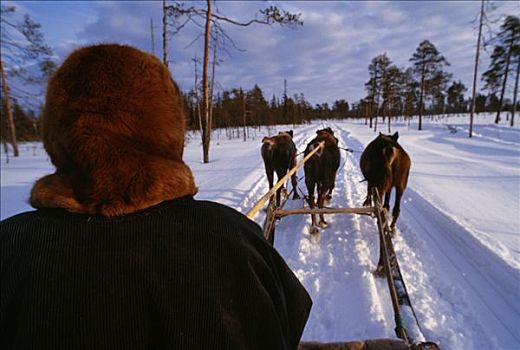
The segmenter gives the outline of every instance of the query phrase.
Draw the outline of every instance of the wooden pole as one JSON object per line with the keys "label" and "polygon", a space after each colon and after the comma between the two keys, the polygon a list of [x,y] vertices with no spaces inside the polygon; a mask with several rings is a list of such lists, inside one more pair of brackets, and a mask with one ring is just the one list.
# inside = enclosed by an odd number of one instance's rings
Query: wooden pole
{"label": "wooden pole", "polygon": [[383,219],[382,215],[383,209],[377,189],[374,187],[372,190],[372,195],[374,199],[374,208],[376,215],[378,228],[380,239],[380,258],[383,262],[389,290],[393,307],[396,326],[395,331],[397,336],[402,339],[409,345],[409,340],[406,331],[402,325],[402,320],[400,312],[399,301],[396,289],[393,281],[391,268],[388,253],[387,240],[388,234],[385,233]]}
{"label": "wooden pole", "polygon": [[251,220],[257,213],[265,204],[271,196],[275,194],[276,192],[289,178],[291,176],[309,159],[319,150],[325,146],[325,142],[323,141],[313,150],[301,161],[294,167],[281,179],[272,187],[270,191],[261,198],[253,207],[253,208],[248,211],[246,215]]}
{"label": "wooden pole", "polygon": [[267,215],[265,220],[263,229],[264,237],[265,239],[271,243],[271,245],[274,245],[275,224],[276,216],[275,212],[275,208],[269,206],[267,210]]}
{"label": "wooden pole", "polygon": [[276,209],[275,212],[276,217],[283,217],[291,215],[300,214],[365,214],[369,215],[374,213],[374,209],[371,207],[364,207],[362,208],[334,208],[310,209],[304,208],[283,210],[285,209]]}

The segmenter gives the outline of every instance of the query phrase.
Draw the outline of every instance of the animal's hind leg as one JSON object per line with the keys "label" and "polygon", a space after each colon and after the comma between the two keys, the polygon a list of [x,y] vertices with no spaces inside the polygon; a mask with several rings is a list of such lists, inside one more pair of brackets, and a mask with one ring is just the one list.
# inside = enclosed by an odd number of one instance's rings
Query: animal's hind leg
{"label": "animal's hind leg", "polygon": [[[265,168],[265,175],[267,176],[267,180],[269,183],[269,189],[273,188],[274,172],[274,170],[272,166],[271,166],[266,162],[264,162]],[[273,197],[272,197],[268,199],[272,201],[275,198]]]}
{"label": "animal's hind leg", "polygon": [[383,207],[388,211],[389,211],[390,206],[389,204],[391,196],[392,187],[388,187],[390,188],[385,192],[384,196],[384,203]]}
{"label": "animal's hind leg", "polygon": [[[306,182],[308,193],[308,201],[310,209],[314,209],[315,207],[315,203],[314,194],[315,184],[310,182]],[[315,214],[311,214],[311,224],[310,233],[312,234],[316,234],[318,233],[318,229],[316,225],[316,223]]]}
{"label": "animal's hind leg", "polygon": [[335,187],[335,183],[336,173],[335,171],[332,177],[333,180],[329,190],[326,196],[326,200],[329,201],[332,199],[332,193]]}
{"label": "animal's hind leg", "polygon": [[[325,186],[319,186],[318,191],[318,208],[323,209],[326,196]],[[324,214],[320,214],[320,221],[319,226],[323,227],[323,228],[328,226],[328,224],[325,219],[324,216]]]}
{"label": "animal's hind leg", "polygon": [[367,183],[367,195],[365,200],[363,204],[363,206],[370,206],[372,205],[371,194],[371,187],[369,183]]}
{"label": "animal's hind leg", "polygon": [[281,193],[282,189],[280,187],[276,192],[276,207],[279,207],[281,202]]}
{"label": "animal's hind leg", "polygon": [[[276,171],[277,177],[277,181],[279,181],[286,175],[287,171],[288,170],[277,168]],[[282,185],[278,191],[277,192],[277,206],[280,206],[280,195],[283,190],[285,195],[287,194],[287,190],[286,190],[284,185],[282,183]]]}
{"label": "animal's hind leg", "polygon": [[403,192],[404,194],[404,188],[398,187],[396,187],[396,196],[394,206],[392,213],[393,218],[390,228],[391,226],[392,231],[395,231],[395,225],[400,213],[400,202],[402,198]]}
{"label": "animal's hind leg", "polygon": [[269,184],[269,188],[270,190],[273,186],[274,174],[274,169],[270,166],[266,164],[265,165],[266,174],[268,181]]}
{"label": "animal's hind leg", "polygon": [[[266,174],[268,181],[269,185],[269,189],[273,188],[274,173],[274,169],[268,165],[266,163],[265,166],[266,170]],[[272,200],[273,198],[274,197],[269,198]]]}
{"label": "animal's hind leg", "polygon": [[[291,176],[291,180],[293,191],[293,200],[299,199],[301,197],[298,195],[297,188],[297,180],[296,173],[295,173]],[[296,163],[296,159],[294,156],[291,162],[291,169],[295,167]]]}

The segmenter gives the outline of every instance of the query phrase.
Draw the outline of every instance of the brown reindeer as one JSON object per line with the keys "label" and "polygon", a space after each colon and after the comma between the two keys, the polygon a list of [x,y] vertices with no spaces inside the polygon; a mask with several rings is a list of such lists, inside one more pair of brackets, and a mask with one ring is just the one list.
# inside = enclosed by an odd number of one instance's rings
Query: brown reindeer
{"label": "brown reindeer", "polygon": [[378,137],[368,144],[361,156],[360,163],[361,170],[367,182],[367,196],[363,206],[371,206],[371,188],[376,187],[381,197],[384,198],[384,208],[389,209],[389,205],[392,187],[396,188],[396,196],[392,214],[393,218],[390,228],[394,230],[400,211],[400,202],[407,184],[411,162],[410,158],[404,150],[397,142],[399,136],[397,132],[392,135],[385,135],[380,132]]}
{"label": "brown reindeer", "polygon": [[[305,157],[323,141],[325,142],[325,146],[311,157],[304,165],[305,179],[308,192],[308,199],[311,210],[315,208],[314,192],[316,187],[318,194],[318,198],[317,202],[318,208],[323,208],[324,203],[326,198],[331,198],[332,191],[335,186],[335,182],[336,174],[340,164],[340,154],[338,146],[338,139],[334,136],[334,132],[329,128],[317,130],[317,136],[309,142],[304,152]],[[311,234],[319,233],[316,224],[315,215],[311,213]],[[320,221],[319,226],[325,228],[328,224],[324,218],[324,214],[320,214]]]}
{"label": "brown reindeer", "polygon": [[[293,141],[293,131],[290,130],[286,132],[281,132],[277,135],[272,137],[264,137],[262,140],[261,154],[264,161],[265,169],[269,184],[270,190],[273,186],[274,174],[276,171],[278,181],[286,175],[288,171],[296,165],[296,147]],[[298,199],[296,174],[292,174],[291,179],[293,190],[293,199]],[[280,206],[280,198],[281,188],[276,191],[276,206]]]}

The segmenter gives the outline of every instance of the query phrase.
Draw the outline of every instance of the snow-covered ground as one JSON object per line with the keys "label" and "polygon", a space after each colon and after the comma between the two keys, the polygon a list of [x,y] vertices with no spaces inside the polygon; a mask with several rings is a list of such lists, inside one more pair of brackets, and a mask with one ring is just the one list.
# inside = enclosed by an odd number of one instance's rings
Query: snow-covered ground
{"label": "snow-covered ground", "polygon": [[[412,166],[408,188],[404,195],[395,246],[407,287],[425,338],[439,343],[443,349],[520,349],[520,128],[492,124],[492,116],[478,115],[473,138],[467,138],[468,116],[423,121],[423,131],[417,131],[416,123],[399,122],[392,125],[392,132],[399,131],[400,142],[411,156]],[[304,340],[333,341],[388,337],[395,337],[393,315],[386,281],[372,276],[378,257],[378,241],[374,219],[365,216],[331,215],[328,219],[330,226],[321,232],[318,240],[311,240],[308,230],[310,218],[299,216],[286,217],[277,223],[275,245],[312,296],[314,304],[304,335]],[[202,153],[198,135],[189,135],[184,157],[194,172],[199,190],[197,198],[221,202],[245,213],[268,189],[260,153],[261,137],[290,128],[283,127],[250,131],[256,139],[244,142],[240,139],[228,140],[223,133],[213,135],[209,164],[201,164]],[[1,160],[1,219],[31,208],[26,202],[32,183],[39,177],[53,170],[40,144],[26,144],[21,147],[21,156],[6,165],[3,153]],[[358,166],[360,152],[349,154],[342,152],[342,164],[337,176],[335,192],[330,207],[360,207],[367,192]],[[331,125],[343,146],[359,151],[377,135],[360,121],[329,121],[300,126],[295,129],[295,142],[301,152],[317,128]],[[286,207],[303,207],[303,200],[288,200]],[[255,219],[260,225],[266,215],[262,212]],[[306,194],[304,181],[299,181],[299,190]],[[381,131],[388,133],[387,126],[379,124]],[[297,175],[303,179],[303,169]]]}

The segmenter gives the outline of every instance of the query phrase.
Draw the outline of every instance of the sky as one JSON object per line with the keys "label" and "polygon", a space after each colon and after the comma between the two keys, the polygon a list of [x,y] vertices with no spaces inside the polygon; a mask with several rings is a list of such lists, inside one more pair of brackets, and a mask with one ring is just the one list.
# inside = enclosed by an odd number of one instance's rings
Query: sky
{"label": "sky", "polygon": [[[368,79],[368,66],[372,58],[385,52],[393,63],[400,67],[410,67],[409,59],[421,41],[430,40],[451,64],[447,69],[455,80],[461,80],[469,90],[472,84],[477,31],[476,18],[480,9],[480,1],[216,1],[215,8],[220,14],[241,21],[247,21],[258,16],[258,11],[272,5],[291,12],[300,13],[304,24],[295,28],[260,25],[242,27],[222,24],[238,50],[228,43],[226,51],[220,50],[220,62],[216,74],[219,89],[242,87],[248,90],[258,83],[268,101],[274,93],[279,97],[283,92],[286,78],[288,95],[302,94],[313,104],[343,99],[354,103],[365,96],[364,84]],[[2,1],[3,4],[16,6],[19,14],[27,13],[36,21],[40,23],[47,42],[54,50],[57,61],[61,62],[74,48],[99,43],[122,43],[134,46],[146,51],[152,52],[150,20],[154,23],[155,54],[162,58],[162,1]],[[203,57],[203,40],[200,36],[204,29],[190,23],[169,41],[170,72],[183,90],[187,91],[194,86],[194,57]],[[490,23],[491,29],[498,29],[502,16],[520,13],[520,2],[496,1],[497,8],[488,16],[497,23]],[[483,54],[479,72],[487,68],[490,49]],[[205,2],[184,2],[191,6],[205,8]]]}

